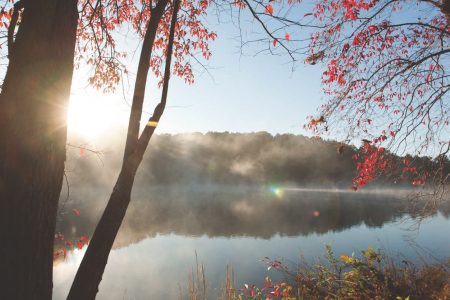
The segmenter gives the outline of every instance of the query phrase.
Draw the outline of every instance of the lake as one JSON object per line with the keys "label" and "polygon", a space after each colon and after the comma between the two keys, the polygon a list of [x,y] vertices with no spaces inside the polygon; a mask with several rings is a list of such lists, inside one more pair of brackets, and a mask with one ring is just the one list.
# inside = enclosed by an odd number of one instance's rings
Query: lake
{"label": "lake", "polygon": [[[266,275],[277,280],[281,275],[261,261],[265,257],[280,260],[293,269],[301,260],[310,263],[320,259],[324,262],[325,245],[330,244],[336,255],[358,253],[371,245],[375,248],[379,248],[398,260],[408,259],[418,264],[443,260],[450,256],[450,204],[443,205],[438,212],[418,225],[408,210],[407,193],[401,190],[374,190],[367,192],[340,190],[303,189],[284,186],[248,186],[198,185],[181,186],[160,186],[136,189],[133,193],[133,198],[109,259],[97,299],[179,299],[181,293],[186,298],[189,272],[196,269],[196,254],[199,265],[204,264],[208,290],[208,299],[215,299],[225,283],[227,265],[234,268],[236,285],[241,286],[246,283],[261,286]],[[90,236],[105,204],[105,199],[87,201],[76,200],[66,202],[57,228],[69,238],[75,239],[81,235]],[[54,299],[65,299],[78,266],[86,249],[69,251],[67,258],[56,261],[54,267]],[[97,192],[79,190],[76,199],[83,199],[83,193],[91,195]],[[80,210],[80,216],[70,213],[72,208]]]}

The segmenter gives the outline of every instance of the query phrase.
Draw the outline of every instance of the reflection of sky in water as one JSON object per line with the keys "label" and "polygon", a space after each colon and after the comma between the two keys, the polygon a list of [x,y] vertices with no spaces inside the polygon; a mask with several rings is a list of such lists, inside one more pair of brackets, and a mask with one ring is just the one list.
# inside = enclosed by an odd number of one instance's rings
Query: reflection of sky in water
{"label": "reflection of sky in water", "polygon": [[[425,259],[431,260],[429,253],[438,258],[450,256],[450,240],[447,235],[450,228],[450,220],[439,214],[421,225],[419,232],[406,230],[409,225],[390,222],[386,223],[380,228],[371,228],[363,224],[338,232],[330,232],[323,234],[312,233],[306,236],[290,237],[276,235],[268,239],[249,237],[210,237],[204,236],[192,237],[173,234],[161,235],[146,239],[111,252],[97,299],[178,299],[178,284],[180,284],[185,298],[188,279],[188,274],[195,263],[195,251],[197,251],[200,262],[205,264],[210,296],[215,293],[211,288],[219,288],[225,281],[225,270],[227,264],[234,266],[237,282],[241,284],[248,283],[261,284],[266,276],[276,277],[276,271],[269,271],[259,260],[265,256],[284,259],[295,265],[301,255],[310,261],[324,254],[324,244],[331,243],[336,254],[357,252],[370,244],[377,248],[382,248],[395,257],[400,252],[406,257],[413,260],[420,260],[415,251],[416,247],[410,247],[410,239],[427,250],[420,250]],[[57,264],[54,269],[54,299],[64,299],[67,294],[76,269],[81,260],[83,250],[69,255],[65,262]]]}

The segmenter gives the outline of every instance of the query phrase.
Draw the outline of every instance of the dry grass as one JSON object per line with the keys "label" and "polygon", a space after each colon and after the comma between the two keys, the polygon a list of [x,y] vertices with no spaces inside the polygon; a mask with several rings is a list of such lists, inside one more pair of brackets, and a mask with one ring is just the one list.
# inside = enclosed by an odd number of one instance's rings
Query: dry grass
{"label": "dry grass", "polygon": [[[426,300],[450,300],[450,260],[445,263],[425,265],[418,267],[410,262],[402,261],[399,265],[379,250],[375,251],[370,247],[358,256],[342,255],[337,259],[330,246],[326,246],[326,262],[312,265],[304,263],[291,269],[277,261],[266,260],[266,264],[282,273],[286,279],[282,282],[273,283],[270,278],[266,278],[263,288],[252,285],[246,285],[236,289],[234,269],[227,265],[225,283],[221,288],[218,300],[264,300],[269,299],[292,300],[343,299],[361,300],[365,299]],[[193,269],[189,275],[188,300],[207,300],[205,269],[203,264],[199,265],[196,255],[196,273]]]}

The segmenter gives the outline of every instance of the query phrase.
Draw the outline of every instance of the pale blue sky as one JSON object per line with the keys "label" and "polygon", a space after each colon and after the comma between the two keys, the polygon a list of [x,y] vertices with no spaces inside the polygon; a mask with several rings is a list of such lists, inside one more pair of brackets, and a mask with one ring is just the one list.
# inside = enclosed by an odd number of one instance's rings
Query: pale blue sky
{"label": "pale blue sky", "polygon": [[[183,108],[169,108],[164,115],[160,130],[172,132],[187,131],[227,131],[238,132],[267,131],[271,133],[302,133],[304,124],[307,116],[315,113],[316,109],[320,104],[321,94],[321,68],[306,66],[299,62],[296,69],[293,73],[287,56],[280,57],[261,54],[255,57],[251,56],[243,56],[239,54],[239,44],[231,38],[237,33],[232,30],[225,31],[219,30],[219,40],[213,46],[213,56],[209,64],[217,68],[210,71],[214,79],[205,74],[197,78],[196,83],[190,86],[185,84],[179,80],[172,81],[169,94],[171,105],[190,106]],[[247,49],[248,54],[253,50]]]}
{"label": "pale blue sky", "polygon": [[[212,58],[207,62],[211,76],[204,72],[196,72],[196,82],[192,85],[187,85],[180,78],[172,77],[169,90],[168,105],[156,133],[202,132],[215,131],[246,132],[265,131],[275,134],[279,133],[310,134],[303,129],[307,116],[314,114],[324,99],[321,88],[321,66],[310,66],[297,61],[294,72],[288,55],[274,56],[266,54],[254,55],[260,48],[256,46],[246,49],[243,56],[240,52],[240,44],[236,38],[240,31],[230,22],[222,21],[219,25],[216,17],[210,17],[210,25],[218,34],[217,40],[211,44]],[[97,138],[98,134],[106,131],[110,132],[113,127],[125,127],[128,120],[129,108],[124,99],[121,89],[114,95],[104,95],[85,87],[84,72],[78,71],[75,76],[69,115],[69,130],[81,131],[91,139]],[[155,104],[159,99],[159,93],[155,93],[155,79],[149,83],[146,94],[145,110],[151,113]],[[258,24],[243,24],[249,36],[261,31]],[[129,85],[125,84],[125,92],[127,101],[131,100],[133,81],[130,77]],[[133,57],[133,64],[138,60],[139,51]],[[291,32],[293,38],[301,33]],[[100,109],[102,113],[100,118],[98,113]],[[132,74],[136,71],[131,67]]]}

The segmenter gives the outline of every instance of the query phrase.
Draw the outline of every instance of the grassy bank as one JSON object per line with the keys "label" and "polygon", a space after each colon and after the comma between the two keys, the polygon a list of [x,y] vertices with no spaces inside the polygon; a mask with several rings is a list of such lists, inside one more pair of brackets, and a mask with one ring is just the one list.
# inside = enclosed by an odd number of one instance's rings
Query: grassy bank
{"label": "grassy bank", "polygon": [[[326,246],[326,260],[322,263],[308,264],[304,263],[293,268],[283,264],[279,261],[267,259],[265,261],[269,268],[275,269],[283,275],[284,280],[280,282],[273,282],[270,278],[266,277],[262,286],[258,286],[251,284],[235,285],[234,274],[232,268],[227,267],[225,282],[218,299],[225,300],[233,300],[280,299],[285,300],[334,299],[388,299],[403,300],[450,299],[450,260],[443,263],[416,265],[407,261],[396,262],[380,251],[376,251],[371,247],[357,255],[343,255],[339,257],[335,256],[331,247]],[[191,272],[188,296],[189,300],[212,299],[206,295],[204,268],[203,264],[197,276],[198,280],[194,280],[195,272]]]}

